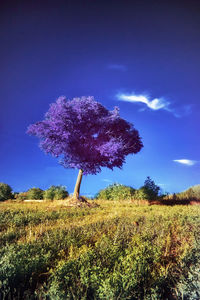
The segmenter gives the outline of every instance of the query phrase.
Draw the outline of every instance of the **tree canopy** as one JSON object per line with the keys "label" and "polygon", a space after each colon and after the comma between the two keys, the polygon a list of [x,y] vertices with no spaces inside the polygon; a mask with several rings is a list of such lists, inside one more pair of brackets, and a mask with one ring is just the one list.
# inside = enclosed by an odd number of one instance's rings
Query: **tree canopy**
{"label": "tree canopy", "polygon": [[65,186],[58,186],[52,185],[51,187],[44,192],[44,199],[57,200],[65,199],[69,195],[67,191]]}
{"label": "tree canopy", "polygon": [[42,189],[38,188],[33,187],[35,188],[31,188],[27,191],[27,195],[28,199],[32,199],[37,200],[43,199],[43,197],[44,191]]}
{"label": "tree canopy", "polygon": [[140,189],[142,193],[143,193],[145,197],[144,199],[153,200],[155,200],[158,196],[160,189],[160,187],[156,185],[154,181],[148,176],[147,177],[144,183],[144,184]]}
{"label": "tree canopy", "polygon": [[101,167],[107,167],[111,169],[115,167],[121,168],[125,160],[126,155],[139,152],[143,146],[138,132],[134,126],[119,116],[119,110],[116,106],[113,111],[109,111],[102,105],[95,101],[93,97],[87,97],[75,98],[68,100],[63,96],[58,98],[56,102],[50,105],[49,109],[45,116],[44,120],[29,126],[28,133],[36,136],[40,138],[40,147],[47,153],[49,153],[56,157],[61,157],[61,164],[67,168],[75,168],[83,170],[83,174],[95,174],[101,171]]}
{"label": "tree canopy", "polygon": [[12,190],[12,189],[8,184],[4,183],[0,183],[0,201],[2,201],[10,199],[13,197]]}

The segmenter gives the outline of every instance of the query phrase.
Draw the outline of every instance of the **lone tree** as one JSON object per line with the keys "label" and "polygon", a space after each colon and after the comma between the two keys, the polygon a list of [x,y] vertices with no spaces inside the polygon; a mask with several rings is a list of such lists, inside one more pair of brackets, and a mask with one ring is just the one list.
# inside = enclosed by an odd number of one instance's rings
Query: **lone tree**
{"label": "lone tree", "polygon": [[12,189],[8,184],[2,183],[0,181],[0,201],[2,201],[6,200],[11,199],[13,198]]}
{"label": "lone tree", "polygon": [[155,200],[158,196],[160,189],[160,187],[156,185],[154,181],[148,176],[147,177],[142,188],[141,189],[146,193],[148,200]]}
{"label": "lone tree", "polygon": [[86,97],[76,98],[69,100],[62,96],[58,98],[56,102],[50,105],[49,109],[45,116],[44,120],[36,123],[29,126],[27,132],[40,138],[40,146],[45,152],[57,157],[61,157],[60,163],[66,168],[74,168],[79,169],[79,171],[73,197],[77,200],[81,200],[80,195],[80,187],[83,174],[95,174],[101,171],[101,167],[107,167],[111,169],[115,167],[121,168],[125,160],[126,155],[139,152],[143,146],[138,132],[130,123],[119,117],[119,110],[116,106],[113,111],[109,111],[102,105],[95,101],[93,97]]}

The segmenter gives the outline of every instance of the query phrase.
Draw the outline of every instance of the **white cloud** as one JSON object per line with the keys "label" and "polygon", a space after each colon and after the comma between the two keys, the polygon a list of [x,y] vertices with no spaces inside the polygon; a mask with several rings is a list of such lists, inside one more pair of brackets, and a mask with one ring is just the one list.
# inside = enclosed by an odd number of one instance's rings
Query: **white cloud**
{"label": "white cloud", "polygon": [[177,159],[172,161],[189,166],[192,166],[196,164],[198,162],[194,160],[184,159]]}
{"label": "white cloud", "polygon": [[163,98],[156,98],[152,100],[149,99],[148,96],[144,95],[137,95],[133,93],[131,94],[125,94],[121,93],[117,95],[117,98],[122,101],[132,102],[132,103],[136,102],[140,102],[146,104],[148,108],[152,109],[153,110],[158,110],[163,109],[169,111],[171,111],[170,107],[169,109],[170,102],[167,101]]}
{"label": "white cloud", "polygon": [[109,179],[104,178],[106,179],[102,179],[102,181],[110,183],[113,181]]}
{"label": "white cloud", "polygon": [[156,185],[163,187],[165,187],[169,185],[170,184],[163,183],[159,183]]}

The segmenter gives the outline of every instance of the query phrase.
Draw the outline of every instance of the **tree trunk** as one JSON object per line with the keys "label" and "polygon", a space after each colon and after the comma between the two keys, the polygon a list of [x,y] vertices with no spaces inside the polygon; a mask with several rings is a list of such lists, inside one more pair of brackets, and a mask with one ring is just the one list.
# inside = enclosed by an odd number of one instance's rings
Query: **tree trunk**
{"label": "tree trunk", "polygon": [[73,198],[74,197],[76,199],[80,199],[80,187],[82,179],[83,171],[84,170],[80,169],[78,175],[76,183],[74,190]]}

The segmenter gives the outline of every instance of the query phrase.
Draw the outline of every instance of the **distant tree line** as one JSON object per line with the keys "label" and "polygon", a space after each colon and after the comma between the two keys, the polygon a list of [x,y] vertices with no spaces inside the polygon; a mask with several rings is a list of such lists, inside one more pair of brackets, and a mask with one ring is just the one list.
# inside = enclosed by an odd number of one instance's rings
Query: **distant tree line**
{"label": "distant tree line", "polygon": [[[134,189],[133,187],[124,185],[117,183],[110,185],[104,189],[101,190],[96,194],[95,199],[110,200],[148,200],[146,201],[162,200],[162,204],[167,200],[176,203],[179,201],[185,201],[200,200],[200,185],[196,185],[180,193],[168,194],[162,194],[159,186],[148,176],[145,181],[143,185],[138,189]],[[4,183],[0,183],[0,201],[4,201],[9,199],[24,200],[41,200],[45,199],[50,200],[59,200],[67,198],[69,194],[65,187],[61,185],[59,186],[53,185],[46,190],[44,190],[35,187],[30,189],[25,192],[18,193],[14,193],[9,185]]]}
{"label": "distant tree line", "polygon": [[158,200],[160,204],[166,204],[168,203],[164,200],[168,200],[169,204],[177,204],[183,200],[182,204],[188,204],[192,201],[196,201],[200,200],[200,185],[198,185],[191,187],[185,191],[180,193],[168,194],[163,194],[159,186],[155,184],[155,182],[148,176],[145,181],[143,186],[138,189],[134,189],[133,187],[127,186],[121,184],[115,183],[111,185],[104,189],[100,190],[96,196],[97,199],[112,200],[146,200],[150,202],[153,201]]}
{"label": "distant tree line", "polygon": [[146,200],[150,201],[155,200],[163,196],[160,193],[160,187],[156,185],[154,181],[148,176],[145,181],[143,186],[142,186],[138,189],[134,189],[133,187],[127,186],[121,184],[115,183],[111,185],[110,185],[106,188],[99,191],[99,192],[96,196],[97,199],[112,200]]}
{"label": "distant tree line", "polygon": [[45,199],[50,200],[61,200],[67,198],[69,195],[68,190],[67,192],[66,187],[60,185],[60,186],[53,185],[46,190],[43,190],[39,188],[34,187],[29,189],[28,191],[19,193],[15,192],[12,192],[12,188],[7,184],[3,183],[0,183],[0,201],[4,201],[9,199],[24,200],[41,200]]}
{"label": "distant tree line", "polygon": [[167,200],[199,200],[200,198],[200,185],[195,185],[184,191],[179,193],[170,194],[165,196],[164,199]]}

